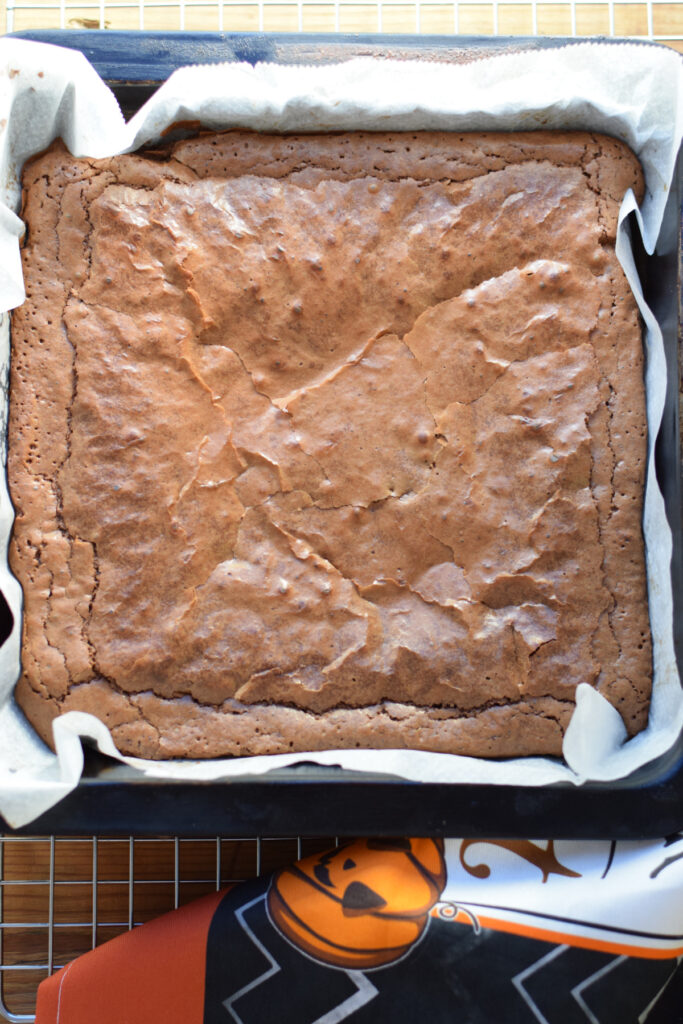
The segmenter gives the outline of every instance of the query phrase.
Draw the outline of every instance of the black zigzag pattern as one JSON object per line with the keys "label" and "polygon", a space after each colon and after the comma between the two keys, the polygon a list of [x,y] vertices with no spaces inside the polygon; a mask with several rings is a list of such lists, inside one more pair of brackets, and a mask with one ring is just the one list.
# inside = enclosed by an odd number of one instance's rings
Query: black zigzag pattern
{"label": "black zigzag pattern", "polygon": [[332,968],[316,962],[294,948],[270,923],[264,902],[267,882],[259,880],[233,889],[220,904],[209,930],[204,1024],[303,1024],[348,1022],[352,1024],[455,1024],[597,1024],[637,1024],[642,1013],[666,987],[676,969],[676,961],[636,959],[549,943],[491,930],[476,932],[468,925],[432,920],[425,938],[399,963],[363,973]]}

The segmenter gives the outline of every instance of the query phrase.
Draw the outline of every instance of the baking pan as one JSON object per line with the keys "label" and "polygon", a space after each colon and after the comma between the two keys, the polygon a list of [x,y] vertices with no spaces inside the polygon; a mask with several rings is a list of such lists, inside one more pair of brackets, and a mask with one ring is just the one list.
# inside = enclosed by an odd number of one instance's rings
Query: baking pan
{"label": "baking pan", "polygon": [[[533,787],[424,783],[306,764],[261,776],[204,782],[155,781],[87,749],[85,771],[79,786],[66,799],[17,834],[135,833],[141,835],[170,831],[191,835],[314,835],[403,834],[495,837],[630,838],[660,837],[683,831],[683,734],[665,755],[618,782]],[[464,62],[488,55],[578,43],[576,39],[508,37],[271,34],[259,33],[172,33],[48,30],[14,33],[16,37],[66,46],[83,52],[114,92],[128,118],[178,66],[231,61],[324,64],[360,56]],[[658,251],[651,257],[635,252],[646,298],[663,328],[668,370],[668,387],[663,421],[656,443],[656,467],[673,535],[674,640],[679,668],[683,666],[683,554],[679,404],[679,348],[681,313],[681,206],[683,167],[679,156],[678,174],[670,194]]]}

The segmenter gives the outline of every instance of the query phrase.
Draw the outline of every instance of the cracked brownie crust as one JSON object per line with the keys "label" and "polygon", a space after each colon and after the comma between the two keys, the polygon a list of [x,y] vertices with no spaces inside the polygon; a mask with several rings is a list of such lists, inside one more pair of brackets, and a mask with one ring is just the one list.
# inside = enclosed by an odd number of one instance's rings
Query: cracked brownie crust
{"label": "cracked brownie crust", "polygon": [[630,734],[645,726],[652,677],[641,521],[646,436],[641,339],[637,310],[613,251],[617,212],[626,188],[642,193],[641,167],[624,145],[589,134],[362,134],[275,137],[235,131],[180,142],[169,153],[74,160],[59,143],[24,169],[26,303],[13,314],[9,478],[17,516],[9,557],[26,595],[19,702],[48,743],[54,716],[76,708],[105,720],[122,752],[152,757],[198,757],[344,747],[407,747],[485,756],[559,754],[578,682],[591,683],[619,709]]}

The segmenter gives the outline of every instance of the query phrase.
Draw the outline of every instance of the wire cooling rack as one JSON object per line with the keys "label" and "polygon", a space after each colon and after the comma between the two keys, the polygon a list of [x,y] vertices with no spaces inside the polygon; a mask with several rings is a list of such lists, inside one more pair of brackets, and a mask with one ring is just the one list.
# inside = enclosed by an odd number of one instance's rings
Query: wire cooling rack
{"label": "wire cooling rack", "polygon": [[631,37],[665,43],[683,51],[683,2],[659,3],[648,0],[499,0],[313,0],[213,0],[17,0],[0,0],[0,16],[6,3],[6,32],[40,28],[77,28],[218,31],[427,33],[425,34],[605,36]]}
{"label": "wire cooling rack", "polygon": [[0,1020],[33,1022],[37,987],[43,979],[76,957],[146,921],[235,882],[268,873],[292,861],[337,844],[336,838],[225,838],[188,839],[177,836],[99,838],[95,836],[65,839],[54,837],[0,837]]}

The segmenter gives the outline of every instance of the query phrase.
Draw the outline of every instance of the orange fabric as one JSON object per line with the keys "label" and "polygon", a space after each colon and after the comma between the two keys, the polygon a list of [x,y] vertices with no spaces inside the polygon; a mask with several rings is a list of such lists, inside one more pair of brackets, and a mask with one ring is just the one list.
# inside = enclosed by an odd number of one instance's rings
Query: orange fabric
{"label": "orange fabric", "polygon": [[398,958],[422,935],[430,911],[440,896],[447,880],[442,841],[437,839],[358,840],[322,854],[316,854],[279,871],[273,878],[268,895],[268,908],[273,922],[292,943],[322,962],[340,967],[371,968]]}
{"label": "orange fabric", "polygon": [[[539,940],[544,942],[577,947],[636,958],[653,959],[675,959],[683,955],[683,946],[669,947],[665,948],[657,947],[640,946],[630,943],[621,943],[615,940],[595,938],[583,935],[556,930],[546,927],[538,927],[487,916],[478,916],[479,925],[483,928],[509,933]],[[472,919],[466,912],[460,911],[452,919],[457,922],[471,925]]]}
{"label": "orange fabric", "polygon": [[204,992],[207,937],[210,924],[218,904],[225,894],[225,890],[210,895],[121,936],[80,957],[40,985],[35,1024],[163,1024],[202,1024],[204,1012]]}
{"label": "orange fabric", "polygon": [[683,953],[683,946],[665,949],[641,946],[609,940],[595,939],[586,936],[562,932],[544,928],[538,928],[486,917],[480,917],[479,921],[482,927],[538,939],[547,943],[567,944],[572,946],[633,957],[649,959],[675,959]]}

